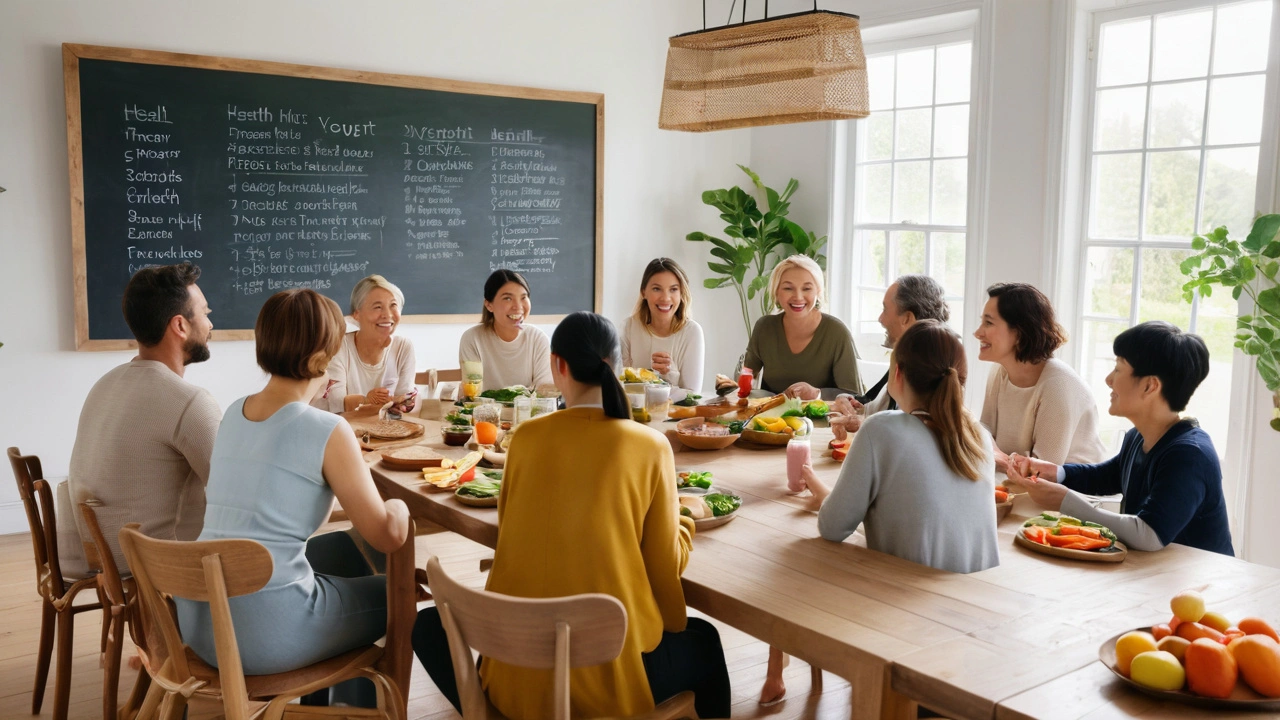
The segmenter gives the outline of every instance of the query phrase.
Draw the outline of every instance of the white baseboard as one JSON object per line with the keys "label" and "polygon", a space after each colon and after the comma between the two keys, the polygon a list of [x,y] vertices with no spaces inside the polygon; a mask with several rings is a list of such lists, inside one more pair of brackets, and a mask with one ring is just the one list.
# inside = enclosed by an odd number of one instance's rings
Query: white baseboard
{"label": "white baseboard", "polygon": [[26,533],[30,531],[23,503],[19,500],[0,503],[0,535]]}

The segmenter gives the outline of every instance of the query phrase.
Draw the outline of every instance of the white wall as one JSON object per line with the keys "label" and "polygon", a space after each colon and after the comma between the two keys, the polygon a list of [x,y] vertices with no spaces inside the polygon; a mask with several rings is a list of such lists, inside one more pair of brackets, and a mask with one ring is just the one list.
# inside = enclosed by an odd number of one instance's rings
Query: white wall
{"label": "white wall", "polygon": [[[74,352],[68,185],[60,43],[71,42],[270,60],[548,88],[605,93],[605,313],[618,322],[630,311],[644,262],[666,253],[686,263],[700,283],[706,267],[684,235],[706,224],[708,209],[699,202],[700,191],[737,182],[735,163],[749,161],[749,134],[744,131],[696,135],[661,131],[656,126],[668,36],[698,27],[700,8],[684,0],[655,0],[644,3],[592,0],[545,0],[535,3],[439,0],[429,2],[236,0],[200,4],[133,1],[0,2],[0,185],[8,189],[0,198],[0,305],[7,309],[0,323],[0,378],[4,401],[0,414],[0,444],[40,455],[47,477],[65,475],[83,397],[99,376],[132,354]],[[187,378],[211,390],[223,406],[261,386],[264,377],[254,364],[251,342],[214,343],[210,362],[190,367]],[[455,367],[460,326],[404,325],[401,331],[415,342],[421,367]],[[0,483],[0,533],[25,531],[26,524],[11,481]],[[710,321],[705,330],[711,347],[743,343],[737,324],[723,328]],[[481,288],[461,288],[478,296]]]}

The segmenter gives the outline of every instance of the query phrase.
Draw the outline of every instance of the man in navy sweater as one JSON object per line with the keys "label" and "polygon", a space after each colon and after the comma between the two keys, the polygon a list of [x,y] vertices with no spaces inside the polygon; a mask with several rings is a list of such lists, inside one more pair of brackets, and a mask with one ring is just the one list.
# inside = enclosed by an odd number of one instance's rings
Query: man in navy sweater
{"label": "man in navy sweater", "polygon": [[[1106,380],[1112,390],[1109,412],[1133,422],[1116,457],[1098,464],[1069,464],[1061,467],[1033,458],[1012,456],[1008,473],[1010,482],[1025,488],[1039,505],[1107,526],[1132,550],[1155,551],[1173,542],[1227,555],[1234,555],[1223,494],[1220,463],[1210,437],[1194,419],[1179,416],[1197,387],[1208,374],[1209,354],[1203,339],[1163,321],[1144,322],[1119,334],[1112,345],[1117,364]],[[1080,493],[1096,495],[1123,493],[1119,514],[1094,508]]]}

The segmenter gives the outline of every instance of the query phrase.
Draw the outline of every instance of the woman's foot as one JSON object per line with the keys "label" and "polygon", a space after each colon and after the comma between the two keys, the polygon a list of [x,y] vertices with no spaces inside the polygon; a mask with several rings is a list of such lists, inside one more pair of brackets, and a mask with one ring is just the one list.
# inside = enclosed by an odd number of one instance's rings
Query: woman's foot
{"label": "woman's foot", "polygon": [[784,668],[790,663],[790,657],[775,647],[770,647],[766,678],[761,690],[759,704],[766,707],[774,705],[785,699],[786,689],[782,674]]}

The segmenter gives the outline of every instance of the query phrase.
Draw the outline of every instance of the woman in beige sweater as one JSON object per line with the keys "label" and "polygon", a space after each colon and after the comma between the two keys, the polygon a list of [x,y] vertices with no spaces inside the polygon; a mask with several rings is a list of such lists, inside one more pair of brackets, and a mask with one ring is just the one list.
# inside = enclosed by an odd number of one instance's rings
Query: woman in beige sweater
{"label": "woman in beige sweater", "polygon": [[1009,454],[1030,455],[1056,464],[1101,462],[1105,452],[1097,432],[1098,408],[1090,389],[1068,364],[1054,358],[1053,354],[1066,340],[1065,333],[1056,321],[1050,300],[1033,286],[1022,283],[999,283],[988,288],[989,297],[975,336],[980,342],[979,359],[998,364],[988,379],[981,421],[993,435],[997,470],[1004,472]]}

